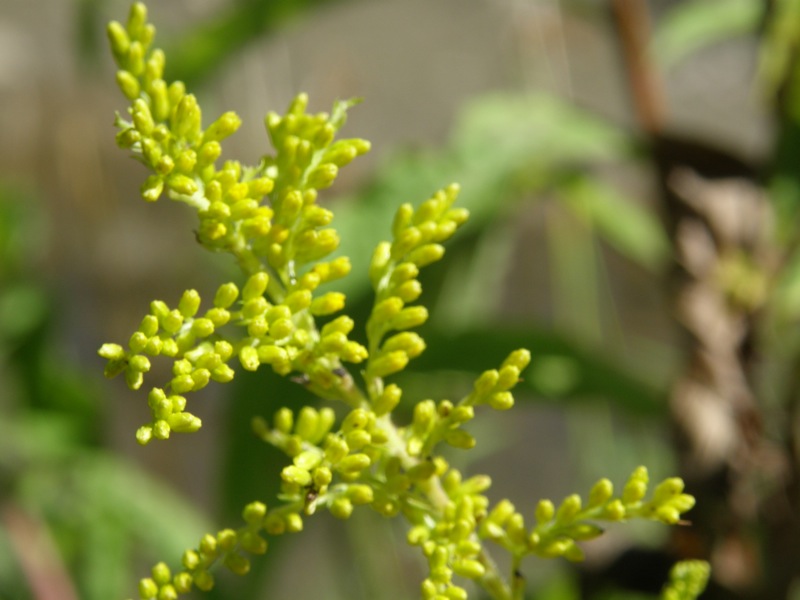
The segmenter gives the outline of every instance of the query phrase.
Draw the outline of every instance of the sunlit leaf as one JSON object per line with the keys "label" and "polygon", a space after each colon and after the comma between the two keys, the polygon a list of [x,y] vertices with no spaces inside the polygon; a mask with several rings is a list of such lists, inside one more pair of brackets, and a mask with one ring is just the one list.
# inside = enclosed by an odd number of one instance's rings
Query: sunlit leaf
{"label": "sunlit leaf", "polygon": [[755,31],[762,17],[767,4],[761,0],[696,0],[677,4],[665,16],[655,35],[654,52],[655,57],[663,66],[672,67],[699,50],[729,38]]}

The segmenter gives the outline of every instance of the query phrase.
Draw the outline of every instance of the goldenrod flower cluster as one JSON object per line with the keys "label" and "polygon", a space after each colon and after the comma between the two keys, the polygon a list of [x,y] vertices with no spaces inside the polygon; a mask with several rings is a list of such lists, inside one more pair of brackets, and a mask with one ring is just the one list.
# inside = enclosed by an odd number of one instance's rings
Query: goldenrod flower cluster
{"label": "goldenrod flower cluster", "polygon": [[[391,240],[378,244],[368,270],[376,299],[366,324],[366,347],[349,337],[357,323],[344,313],[345,295],[335,291],[319,292],[319,286],[346,276],[350,270],[348,258],[327,259],[340,243],[331,212],[317,204],[318,192],[333,184],[341,168],[370,149],[368,141],[335,138],[353,102],[336,102],[331,113],[307,114],[307,97],[298,95],[284,115],[268,113],[265,125],[275,151],[252,168],[230,160],[218,167],[223,141],[242,124],[234,113],[225,113],[204,129],[199,102],[181,83],[164,81],[165,54],[150,47],[155,33],[142,3],[135,3],[125,25],[114,22],[107,27],[120,88],[131,103],[127,117],[117,116],[117,141],[151,170],[141,192],[147,202],[165,196],[193,207],[198,216],[197,240],[210,250],[230,253],[242,270],[242,281],[223,283],[206,306],[195,290],[187,290],[173,307],[157,299],[125,346],[111,342],[100,347],[109,378],[122,373],[130,389],[141,389],[155,359],[172,360],[172,376],[146,393],[153,418],[136,432],[140,444],[200,429],[200,420],[187,410],[187,395],[210,384],[231,382],[239,368],[253,372],[265,364],[281,376],[292,376],[320,399],[343,402],[347,409],[341,420],[330,406],[307,406],[295,412],[279,407],[270,420],[255,418],[254,433],[287,455],[279,501],[270,507],[258,500],[244,508],[242,527],[204,535],[195,548],[186,551],[178,571],[160,562],[140,584],[140,599],[172,600],[194,588],[210,590],[219,564],[240,575],[250,570],[249,555],[267,552],[268,537],[302,531],[305,519],[322,508],[345,520],[361,505],[388,517],[401,516],[409,522],[408,543],[419,547],[429,563],[429,573],[420,586],[425,599],[464,599],[468,593],[458,578],[474,580],[496,599],[522,598],[518,585],[505,582],[483,544],[488,540],[510,551],[515,566],[526,554],[579,560],[583,555],[577,543],[602,533],[595,521],[618,521],[636,517],[676,524],[693,503],[679,479],[666,479],[646,501],[647,471],[637,469],[617,498],[609,481],[601,480],[592,490],[585,505],[577,495],[566,498],[557,509],[550,501],[539,502],[531,529],[508,499],[491,506],[484,493],[492,482],[485,474],[464,478],[439,452],[442,445],[469,450],[478,442],[465,427],[482,406],[505,411],[514,405],[513,390],[532,358],[526,349],[515,350],[495,369],[486,370],[463,399],[418,400],[409,425],[398,427],[391,416],[403,396],[400,386],[386,381],[425,350],[425,340],[413,330],[428,320],[428,311],[421,303],[420,270],[444,257],[444,244],[469,217],[466,210],[455,205],[460,188],[452,184],[416,206],[402,203],[391,226]],[[355,377],[346,365],[360,365]]]}

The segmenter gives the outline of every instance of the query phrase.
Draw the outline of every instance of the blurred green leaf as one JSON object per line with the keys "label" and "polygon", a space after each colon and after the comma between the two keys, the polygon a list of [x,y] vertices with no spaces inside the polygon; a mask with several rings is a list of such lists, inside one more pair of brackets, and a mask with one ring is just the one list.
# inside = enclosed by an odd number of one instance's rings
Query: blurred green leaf
{"label": "blurred green leaf", "polygon": [[40,325],[49,313],[49,308],[47,299],[43,289],[37,285],[26,283],[14,283],[0,288],[0,339],[10,339],[17,340],[29,334]]}
{"label": "blurred green leaf", "polygon": [[605,240],[627,258],[649,269],[656,269],[662,267],[669,256],[669,242],[663,228],[653,213],[604,182],[596,176],[582,176],[573,178],[562,188],[565,201]]}
{"label": "blurred green leaf", "polygon": [[231,3],[213,17],[191,29],[178,43],[169,45],[166,49],[170,59],[167,66],[171,78],[183,80],[189,87],[216,70],[224,61],[256,39],[266,35],[284,25],[289,19],[294,18],[305,12],[327,4],[333,4],[343,0],[241,0]]}
{"label": "blurred green leaf", "polygon": [[763,0],[695,0],[678,4],[667,13],[656,32],[654,43],[654,53],[657,60],[665,67],[672,67],[699,50],[734,36],[755,32],[767,6]]}
{"label": "blurred green leaf", "polygon": [[792,79],[797,79],[795,64],[798,40],[800,40],[800,0],[775,0],[760,49],[760,56],[759,73],[761,81],[769,94],[774,95]]}

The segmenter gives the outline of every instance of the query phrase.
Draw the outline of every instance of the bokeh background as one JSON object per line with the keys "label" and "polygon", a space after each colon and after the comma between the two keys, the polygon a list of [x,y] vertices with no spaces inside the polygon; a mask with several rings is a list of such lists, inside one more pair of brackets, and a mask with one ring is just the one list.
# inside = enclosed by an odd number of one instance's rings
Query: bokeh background
{"label": "bokeh background", "polygon": [[[616,527],[589,545],[583,567],[533,560],[525,564],[531,599],[655,599],[671,560],[688,557],[711,559],[715,578],[706,598],[800,598],[798,552],[797,382],[800,275],[796,253],[797,162],[799,9],[789,0],[285,0],[153,0],[148,9],[167,57],[167,77],[183,79],[198,96],[207,122],[225,110],[236,110],[245,124],[226,145],[227,156],[251,163],[270,151],[262,120],[268,110],[282,111],[297,92],[309,92],[312,110],[327,110],[337,98],[364,97],[349,115],[345,135],[369,139],[374,150],[347,168],[325,198],[335,210],[345,252],[362,270],[400,202],[419,202],[440,187],[457,180],[473,220],[423,282],[433,318],[424,331],[429,349],[403,380],[407,397],[457,398],[479,371],[497,365],[510,349],[528,346],[535,356],[511,413],[485,415],[475,423],[478,448],[449,458],[467,472],[493,475],[492,499],[508,497],[519,507],[580,491],[604,475],[621,484],[636,465],[647,464],[656,480],[679,472],[704,506],[678,534],[661,527]],[[283,459],[249,434],[249,417],[308,401],[295,387],[267,374],[238,377],[234,384],[204,390],[194,405],[205,426],[199,433],[140,448],[133,433],[149,417],[145,397],[102,377],[101,342],[125,342],[155,297],[174,304],[187,287],[208,294],[237,273],[224,257],[210,256],[194,241],[192,214],[166,200],[148,206],[137,195],[146,171],[114,145],[114,112],[125,110],[105,40],[105,23],[126,18],[129,3],[115,0],[0,0],[0,457],[0,600],[135,597],[136,581],[159,559],[174,565],[203,532],[237,524],[244,503],[273,496]],[[323,514],[308,521],[302,536],[279,541],[245,579],[222,576],[210,598],[416,598],[425,567],[398,528],[363,510],[346,527]],[[371,302],[364,276],[355,274],[345,283],[349,306],[364,316]]]}

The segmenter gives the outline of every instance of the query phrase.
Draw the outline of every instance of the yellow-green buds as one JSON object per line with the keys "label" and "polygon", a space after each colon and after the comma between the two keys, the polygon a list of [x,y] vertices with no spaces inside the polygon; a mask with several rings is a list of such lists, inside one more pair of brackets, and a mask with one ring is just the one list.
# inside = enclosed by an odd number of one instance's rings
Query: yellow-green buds
{"label": "yellow-green buds", "polygon": [[325,316],[339,311],[344,308],[345,298],[344,294],[337,292],[329,292],[313,300],[310,305],[310,313],[316,316]]}
{"label": "yellow-green buds", "polygon": [[645,495],[647,491],[649,477],[647,471],[644,467],[639,467],[631,476],[626,484],[621,498],[624,504],[633,504],[641,500]]}
{"label": "yellow-green buds", "polygon": [[[281,471],[279,505],[270,510],[260,501],[244,507],[242,527],[203,536],[196,548],[184,552],[182,571],[174,573],[162,562],[139,585],[142,599],[170,600],[195,588],[205,592],[215,586],[211,572],[221,564],[238,575],[250,571],[249,554],[263,554],[269,546],[265,536],[302,531],[304,518],[324,506],[337,518],[347,519],[358,505],[368,505],[385,516],[405,515],[411,524],[408,542],[421,548],[430,570],[421,587],[424,599],[465,600],[468,592],[452,582],[454,575],[493,585],[500,579],[484,552],[483,540],[491,540],[510,551],[515,562],[528,553],[579,561],[583,554],[577,543],[603,533],[594,521],[644,518],[677,524],[694,503],[680,479],[670,478],[657,485],[648,500],[648,472],[637,468],[617,498],[609,480],[599,480],[584,503],[578,495],[568,496],[558,507],[544,499],[533,509],[536,525],[526,528],[525,515],[505,499],[491,508],[485,493],[492,481],[485,475],[465,479],[436,452],[439,443],[468,450],[477,442],[464,427],[482,404],[502,411],[514,406],[512,391],[531,360],[528,350],[514,350],[499,367],[482,373],[469,396],[458,401],[424,399],[415,405],[409,426],[398,428],[390,416],[401,400],[402,388],[384,381],[426,350],[425,340],[412,330],[428,320],[427,307],[413,304],[421,297],[420,270],[444,257],[443,245],[468,218],[467,210],[453,206],[459,191],[457,184],[440,190],[417,206],[401,204],[391,225],[391,240],[378,244],[367,273],[377,296],[366,326],[366,345],[349,338],[355,325],[349,316],[330,317],[345,308],[345,295],[321,287],[350,273],[349,258],[327,259],[340,242],[332,211],[319,205],[320,191],[333,184],[341,169],[371,147],[362,139],[335,139],[354,101],[336,102],[331,113],[307,114],[308,96],[298,94],[283,116],[270,112],[264,121],[275,151],[252,168],[230,159],[219,166],[224,141],[242,125],[236,113],[226,111],[204,129],[200,104],[181,82],[165,82],[165,53],[150,46],[155,32],[142,3],[134,3],[126,24],[112,22],[106,31],[117,68],[116,80],[131,107],[116,118],[117,144],[135,154],[149,170],[140,192],[146,201],[155,201],[165,194],[197,211],[196,241],[210,250],[229,253],[243,272],[240,282],[220,285],[206,310],[197,290],[186,290],[173,308],[157,299],[125,345],[105,343],[99,350],[108,377],[123,373],[129,388],[140,389],[158,359],[172,361],[172,372],[146,395],[152,418],[135,432],[140,444],[199,429],[202,421],[187,410],[187,394],[214,382],[231,382],[237,368],[255,372],[263,363],[324,399],[345,401],[350,410],[337,427],[337,414],[329,406],[277,410],[271,424],[256,418],[252,427],[260,438],[283,451],[291,460]],[[342,365],[365,362],[362,382]]]}
{"label": "yellow-green buds", "polygon": [[138,79],[130,72],[126,70],[118,70],[116,76],[117,84],[123,93],[128,99],[133,100],[139,97],[140,91],[140,85]]}
{"label": "yellow-green buds", "polygon": [[596,483],[592,488],[589,495],[588,504],[589,508],[600,506],[609,500],[613,495],[614,488],[610,480],[603,478]]}
{"label": "yellow-green buds", "polygon": [[373,400],[373,408],[377,416],[380,416],[389,413],[399,404],[402,395],[402,391],[396,384],[391,384],[386,386],[379,396]]}
{"label": "yellow-green buds", "polygon": [[671,569],[668,582],[662,591],[661,598],[665,600],[696,600],[705,589],[710,575],[710,565],[706,561],[696,560],[686,560],[676,563]]}
{"label": "yellow-green buds", "polygon": [[223,114],[205,130],[203,137],[203,142],[218,142],[235,133],[241,125],[241,120],[235,112],[230,111]]}

